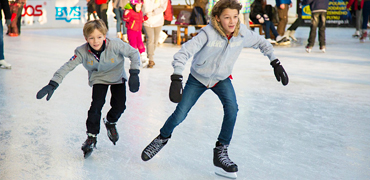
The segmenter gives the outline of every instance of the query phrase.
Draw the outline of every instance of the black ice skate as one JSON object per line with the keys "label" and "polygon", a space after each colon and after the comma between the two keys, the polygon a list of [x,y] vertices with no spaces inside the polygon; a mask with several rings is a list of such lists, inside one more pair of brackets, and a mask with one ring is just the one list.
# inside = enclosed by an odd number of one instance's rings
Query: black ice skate
{"label": "black ice skate", "polygon": [[119,135],[116,128],[116,122],[112,123],[106,120],[108,119],[104,118],[103,119],[103,120],[107,130],[107,134],[109,138],[113,143],[115,145],[119,138]]}
{"label": "black ice skate", "polygon": [[143,150],[141,157],[143,161],[147,161],[149,160],[157,154],[167,143],[171,136],[167,138],[164,138],[159,135]]}
{"label": "black ice skate", "polygon": [[237,178],[237,174],[236,173],[238,170],[238,168],[236,164],[229,159],[227,150],[228,146],[229,145],[223,145],[217,141],[216,143],[216,147],[214,149],[214,155],[213,162],[215,166],[215,173],[218,175],[233,179]]}
{"label": "black ice skate", "polygon": [[84,143],[83,143],[81,148],[84,154],[84,158],[88,158],[91,154],[93,150],[93,148],[97,148],[96,147],[97,140],[96,135],[88,133],[88,137]]}

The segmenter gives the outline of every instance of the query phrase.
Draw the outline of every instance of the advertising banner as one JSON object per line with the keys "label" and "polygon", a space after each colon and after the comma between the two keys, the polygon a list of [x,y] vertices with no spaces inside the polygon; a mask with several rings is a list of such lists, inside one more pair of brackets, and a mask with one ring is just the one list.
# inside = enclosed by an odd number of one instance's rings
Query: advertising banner
{"label": "advertising banner", "polygon": [[[87,20],[87,4],[86,0],[27,0],[27,2],[23,9],[22,14],[21,24],[22,28],[56,28],[83,27]],[[112,6],[110,2],[107,13],[108,17],[108,24],[115,24],[114,19],[114,14],[112,11]]]}
{"label": "advertising banner", "polygon": [[[350,12],[346,7],[348,3],[348,0],[329,0],[329,6],[327,10],[326,26],[329,27],[353,27],[354,25],[352,19],[351,13]],[[306,26],[310,26],[311,22],[311,10],[309,5],[302,5],[301,7],[297,6],[297,10],[298,14],[302,16],[302,21],[301,25]],[[297,0],[297,3],[301,2],[299,1],[301,0]]]}

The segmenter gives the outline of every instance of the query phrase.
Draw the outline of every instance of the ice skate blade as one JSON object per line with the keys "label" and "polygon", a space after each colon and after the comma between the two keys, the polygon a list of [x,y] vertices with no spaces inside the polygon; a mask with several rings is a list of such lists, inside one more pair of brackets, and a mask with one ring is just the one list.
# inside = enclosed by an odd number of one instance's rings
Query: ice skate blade
{"label": "ice skate blade", "polygon": [[84,152],[84,158],[86,159],[92,154],[93,150],[91,148],[91,150]]}
{"label": "ice skate blade", "polygon": [[0,66],[1,69],[11,69],[11,66],[8,67],[4,66]]}
{"label": "ice skate blade", "polygon": [[215,174],[220,176],[232,179],[236,179],[237,177],[237,173],[235,172],[227,172],[221,168],[219,167],[215,167]]}

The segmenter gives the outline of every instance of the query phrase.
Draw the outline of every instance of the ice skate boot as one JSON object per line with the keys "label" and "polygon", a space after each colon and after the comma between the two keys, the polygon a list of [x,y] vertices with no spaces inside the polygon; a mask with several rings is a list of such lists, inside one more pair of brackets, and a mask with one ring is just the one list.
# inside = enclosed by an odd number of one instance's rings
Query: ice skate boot
{"label": "ice skate boot", "polygon": [[8,63],[4,60],[0,60],[0,68],[7,69],[11,69],[11,64]]}
{"label": "ice skate boot", "polygon": [[228,146],[229,145],[223,145],[219,142],[217,140],[216,145],[216,146],[214,149],[214,156],[213,161],[215,168],[215,174],[225,177],[235,179],[237,178],[237,174],[238,168],[236,164],[229,159],[227,150]]}
{"label": "ice skate boot", "polygon": [[354,38],[359,38],[360,36],[360,31],[356,30],[354,34],[351,36]]}
{"label": "ice skate boot", "polygon": [[324,53],[326,52],[326,47],[324,46],[320,46],[320,50]]}
{"label": "ice skate boot", "polygon": [[155,64],[155,62],[151,60],[149,60],[149,63],[147,67],[149,68],[153,68],[153,67]]}
{"label": "ice skate boot", "polygon": [[127,43],[129,43],[127,34],[123,34],[122,36],[122,40]]}
{"label": "ice skate boot", "polygon": [[141,60],[142,64],[142,67],[145,68],[147,67],[149,63],[149,58],[148,60],[147,53],[146,52],[142,52],[140,55]]}
{"label": "ice skate boot", "polygon": [[103,120],[107,130],[107,134],[109,138],[113,143],[115,145],[119,138],[119,135],[116,128],[116,124],[115,122],[113,123],[108,121],[107,118],[103,118]]}
{"label": "ice skate boot", "polygon": [[84,157],[85,159],[89,157],[93,151],[93,148],[96,148],[97,138],[95,134],[88,133],[87,135],[88,135],[87,139],[86,140],[82,145],[81,150],[83,151],[84,155]]}
{"label": "ice skate boot", "polygon": [[117,32],[117,33],[116,37],[120,39],[124,38],[123,37],[123,34],[121,32]]}
{"label": "ice skate boot", "polygon": [[311,47],[307,45],[305,48],[306,52],[309,53],[312,51],[312,47]]}
{"label": "ice skate boot", "polygon": [[367,37],[367,30],[363,30],[362,34],[360,38],[360,42],[365,42],[365,41]]}
{"label": "ice skate boot", "polygon": [[143,161],[147,161],[151,159],[153,157],[166,145],[168,141],[171,137],[165,138],[160,135],[158,135],[143,151],[141,157]]}
{"label": "ice skate boot", "polygon": [[295,30],[292,30],[291,32],[290,30],[289,37],[292,38],[293,41],[297,41],[297,38],[295,36]]}

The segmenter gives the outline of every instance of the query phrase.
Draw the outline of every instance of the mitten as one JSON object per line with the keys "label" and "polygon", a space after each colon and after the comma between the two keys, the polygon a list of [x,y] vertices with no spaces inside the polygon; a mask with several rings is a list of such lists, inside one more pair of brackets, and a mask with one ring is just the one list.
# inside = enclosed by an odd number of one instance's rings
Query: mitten
{"label": "mitten", "polygon": [[280,65],[280,61],[277,59],[274,60],[270,63],[271,65],[274,69],[274,73],[276,78],[278,82],[282,81],[282,83],[284,86],[288,84],[289,80],[288,76],[284,69],[282,65]]}
{"label": "mitten", "polygon": [[48,95],[46,99],[48,101],[51,97],[52,95],[59,85],[57,82],[50,80],[49,84],[41,89],[37,94],[37,99],[42,99],[47,93]]}
{"label": "mitten", "polygon": [[130,75],[128,83],[129,85],[129,89],[130,91],[135,93],[136,92],[139,90],[140,83],[139,81],[139,77],[138,75],[140,71],[139,69],[130,69],[129,71]]}
{"label": "mitten", "polygon": [[182,75],[178,75],[175,74],[171,75],[171,81],[172,81],[170,86],[169,95],[170,100],[175,103],[179,103],[181,101],[182,97],[182,93],[183,89],[182,84],[182,79],[183,79]]}

